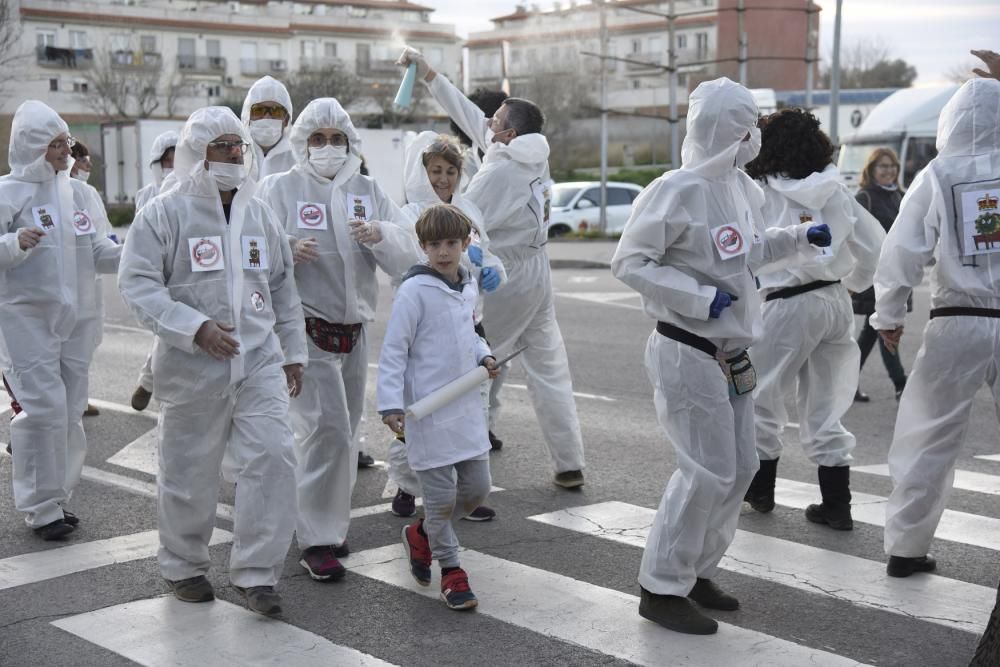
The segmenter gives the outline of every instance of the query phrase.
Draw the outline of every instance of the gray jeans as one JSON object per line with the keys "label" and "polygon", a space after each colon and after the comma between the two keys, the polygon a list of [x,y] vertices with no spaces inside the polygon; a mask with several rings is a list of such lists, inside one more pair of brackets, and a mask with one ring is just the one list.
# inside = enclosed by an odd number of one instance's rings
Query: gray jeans
{"label": "gray jeans", "polygon": [[438,560],[441,568],[459,567],[459,542],[454,530],[453,522],[470,513],[485,501],[491,488],[491,479],[488,458],[461,461],[455,464],[416,472],[423,495],[425,516],[423,526],[428,538],[433,558]]}

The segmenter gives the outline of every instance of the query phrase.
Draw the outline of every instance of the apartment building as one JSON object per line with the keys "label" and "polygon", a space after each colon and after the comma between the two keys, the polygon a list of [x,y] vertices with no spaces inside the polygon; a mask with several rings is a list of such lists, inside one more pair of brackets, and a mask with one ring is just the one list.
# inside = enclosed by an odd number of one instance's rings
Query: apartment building
{"label": "apartment building", "polygon": [[[512,85],[543,72],[566,76],[581,73],[586,92],[597,93],[601,61],[584,53],[599,53],[599,9],[594,3],[569,0],[544,9],[539,5],[517,4],[513,12],[493,19],[494,29],[469,35],[469,81],[471,86],[497,87],[503,78],[503,43],[508,43],[507,74]],[[606,11],[608,54],[623,60],[607,62],[610,105],[617,110],[661,113],[669,99],[666,70],[668,45],[667,19],[647,12],[669,13],[667,0],[608,0]],[[818,30],[818,8],[807,0],[745,0],[744,25],[748,46],[748,88],[802,89],[806,86],[807,46],[811,44],[814,55]],[[738,80],[739,24],[737,0],[675,0],[674,49],[679,67],[679,101],[684,105],[688,91],[703,80],[724,75]]]}
{"label": "apartment building", "polygon": [[404,43],[420,48],[435,67],[454,77],[460,71],[462,45],[452,25],[431,22],[432,8],[404,0],[19,0],[25,70],[11,94],[0,102],[0,114],[9,116],[24,99],[39,99],[76,121],[95,122],[116,112],[95,108],[94,90],[105,80],[124,81],[130,95],[128,115],[140,115],[143,103],[150,117],[184,117],[198,107],[241,99],[252,82],[266,73],[280,79],[305,68],[318,69],[336,64],[357,75],[370,91],[399,83],[400,71],[393,63]]}

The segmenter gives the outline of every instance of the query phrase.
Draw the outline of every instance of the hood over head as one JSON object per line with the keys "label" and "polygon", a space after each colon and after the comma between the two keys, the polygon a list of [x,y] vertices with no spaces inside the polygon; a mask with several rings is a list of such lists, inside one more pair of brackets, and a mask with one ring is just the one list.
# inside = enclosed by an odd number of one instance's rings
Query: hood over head
{"label": "hood over head", "polygon": [[270,76],[264,76],[256,81],[250,88],[244,101],[241,113],[241,120],[245,125],[249,125],[250,119],[250,110],[252,105],[262,102],[271,101],[281,104],[288,111],[289,121],[293,116],[293,107],[291,99],[286,87],[279,81]]}
{"label": "hood over head", "polygon": [[[175,150],[174,164],[177,180],[182,183],[193,178],[200,172],[204,172],[204,164],[208,144],[223,135],[237,135],[246,143],[251,143],[246,128],[229,107],[211,106],[199,109],[191,114],[181,131]],[[247,151],[244,155],[244,163],[248,174],[252,173],[253,151]]]}
{"label": "hood over head", "polygon": [[484,157],[484,164],[493,161],[496,157],[504,155],[512,160],[530,165],[546,162],[550,154],[550,148],[546,137],[540,133],[532,133],[515,137],[509,144],[495,143],[490,145]]}
{"label": "hood over head", "polygon": [[1000,81],[994,79],[976,78],[964,83],[945,106],[939,116],[936,146],[940,157],[978,155],[1000,151]]}
{"label": "hood over head", "polygon": [[49,145],[58,135],[70,132],[67,123],[51,108],[40,101],[28,100],[21,104],[15,112],[11,128],[8,158],[12,176],[20,180],[32,182],[42,182],[50,180],[56,176],[56,172],[44,158]]}
{"label": "hood over head", "polygon": [[[404,153],[404,190],[406,201],[410,203],[432,204],[440,201],[431,184],[423,160],[424,152],[441,137],[448,137],[429,130],[416,135],[406,146]],[[460,196],[462,185],[462,174],[460,169],[459,179],[452,199]]]}
{"label": "hood over head", "polygon": [[806,208],[815,210],[822,209],[833,195],[842,189],[838,168],[831,164],[826,167],[822,172],[815,172],[803,179],[793,179],[782,176],[768,176],[766,182],[769,187],[791,200]]}
{"label": "hood over head", "polygon": [[159,162],[160,159],[169,148],[174,147],[178,144],[180,137],[178,132],[172,130],[160,134],[155,138],[149,153],[149,164],[151,168],[156,186],[159,188],[163,182],[163,169]]}
{"label": "hood over head", "polygon": [[687,132],[682,145],[682,169],[694,172],[705,178],[718,178],[734,172],[737,154],[745,136],[760,132],[756,125],[758,118],[758,108],[752,94],[743,86],[725,77],[701,83],[690,95],[687,119]]}
{"label": "hood over head", "polygon": [[309,137],[317,130],[325,128],[337,129],[347,136],[349,143],[349,154],[347,162],[340,168],[334,180],[341,184],[360,170],[362,151],[362,141],[348,114],[336,98],[318,98],[313,100],[304,108],[292,127],[289,138],[297,164],[306,172],[321,180],[328,180],[318,174],[309,163],[307,142]]}

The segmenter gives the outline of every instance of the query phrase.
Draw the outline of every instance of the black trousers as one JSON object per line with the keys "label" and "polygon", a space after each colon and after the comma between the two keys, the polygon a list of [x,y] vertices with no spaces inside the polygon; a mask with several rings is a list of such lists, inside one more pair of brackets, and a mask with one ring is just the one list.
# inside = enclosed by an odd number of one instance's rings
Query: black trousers
{"label": "black trousers", "polygon": [[867,358],[876,342],[878,343],[883,363],[896,389],[902,389],[906,381],[906,376],[898,352],[894,353],[887,350],[878,332],[870,326],[867,316],[857,339],[861,354],[860,359],[860,366],[863,367]]}

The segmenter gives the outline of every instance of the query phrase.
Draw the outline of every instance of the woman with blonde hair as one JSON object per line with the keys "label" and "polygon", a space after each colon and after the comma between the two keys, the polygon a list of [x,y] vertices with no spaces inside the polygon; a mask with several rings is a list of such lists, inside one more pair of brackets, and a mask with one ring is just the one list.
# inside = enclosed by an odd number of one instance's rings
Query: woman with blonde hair
{"label": "woman with blonde hair", "polygon": [[[889,147],[880,147],[873,150],[866,160],[859,179],[860,188],[856,195],[856,200],[881,223],[887,233],[890,229],[898,213],[904,191],[899,184],[900,162],[895,152]],[[890,352],[868,321],[868,317],[874,313],[875,301],[874,287],[852,295],[854,314],[865,316],[865,320],[857,339],[861,353],[860,364],[862,368],[874,345],[878,342],[883,363],[895,387],[896,399],[900,398],[907,379],[898,352]],[[868,402],[871,398],[859,389],[855,393],[855,402]],[[912,312],[912,296],[906,309]]]}

